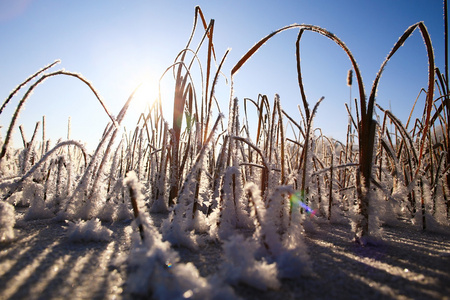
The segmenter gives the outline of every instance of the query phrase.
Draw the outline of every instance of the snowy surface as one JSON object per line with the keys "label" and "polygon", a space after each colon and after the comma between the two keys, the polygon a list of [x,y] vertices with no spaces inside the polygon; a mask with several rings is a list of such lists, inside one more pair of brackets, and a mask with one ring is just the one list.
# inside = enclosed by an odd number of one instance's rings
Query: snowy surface
{"label": "snowy surface", "polygon": [[[295,279],[281,279],[279,284],[272,282],[272,289],[262,290],[243,283],[235,283],[228,279],[235,293],[222,298],[261,299],[445,299],[450,298],[450,234],[422,232],[407,224],[391,227],[384,227],[384,242],[377,246],[361,247],[351,241],[352,233],[349,225],[321,223],[316,224],[315,232],[306,235],[305,240],[312,265],[312,272]],[[0,299],[59,299],[69,297],[73,299],[135,299],[137,295],[131,294],[127,281],[129,272],[128,259],[132,245],[131,237],[135,231],[130,221],[100,224],[96,221],[89,225],[105,235],[104,239],[89,233],[85,235],[95,237],[88,241],[71,237],[77,225],[49,219],[43,220],[23,220],[23,216],[15,225],[15,240],[0,244]],[[211,242],[203,245],[196,251],[181,247],[172,248],[180,257],[179,263],[185,270],[192,262],[199,273],[200,278],[210,278],[221,271],[225,258],[224,251],[233,251],[232,247],[239,247],[239,239],[235,239],[224,247],[220,244]],[[168,215],[152,215],[153,222],[157,228]],[[240,274],[249,282],[253,282],[249,274]],[[191,297],[193,293],[184,293],[185,298]],[[82,222],[76,228],[81,229]],[[265,274],[258,274],[262,279]]]}

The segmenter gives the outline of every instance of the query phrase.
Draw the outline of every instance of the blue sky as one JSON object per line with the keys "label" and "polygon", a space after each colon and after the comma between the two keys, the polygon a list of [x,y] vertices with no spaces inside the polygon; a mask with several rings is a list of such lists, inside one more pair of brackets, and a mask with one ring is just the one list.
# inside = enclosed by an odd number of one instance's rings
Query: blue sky
{"label": "blue sky", "polygon": [[[34,72],[58,58],[62,61],[54,70],[61,68],[81,74],[93,83],[113,114],[117,114],[129,95],[140,82],[153,82],[138,95],[125,122],[128,130],[132,129],[145,102],[153,100],[154,94],[150,95],[153,85],[187,42],[192,27],[195,6],[200,5],[207,19],[215,19],[214,41],[217,58],[221,58],[227,49],[232,48],[222,71],[229,80],[231,68],[256,42],[273,31],[293,23],[318,25],[332,32],[344,41],[353,54],[361,69],[367,93],[382,62],[396,41],[409,26],[423,20],[431,35],[437,66],[443,71],[444,66],[443,15],[443,2],[438,0],[389,0],[373,1],[351,0],[279,1],[139,1],[82,1],[30,0],[0,1],[0,94],[3,101],[16,86]],[[73,139],[86,141],[89,147],[95,147],[109,119],[88,88],[73,78],[50,78],[34,91],[17,123],[22,124],[29,140],[35,125],[46,114],[47,136],[54,140],[67,135],[67,119],[71,115]],[[351,65],[344,53],[331,41],[314,33],[306,32],[302,40],[302,69],[307,97],[312,106],[320,97],[325,96],[316,116],[315,126],[322,128],[324,134],[342,140],[346,132],[347,117],[344,104],[349,102],[349,88],[346,84],[347,72]],[[244,66],[234,78],[235,96],[241,100],[245,97],[256,99],[259,93],[266,94],[272,100],[275,93],[280,94],[282,107],[295,119],[300,120],[297,106],[301,100],[297,82],[295,62],[296,29],[278,35],[261,48]],[[420,34],[417,30],[388,64],[379,86],[376,103],[390,109],[405,123],[419,90],[426,87],[428,70],[426,51]],[[229,87],[222,76],[217,89],[216,96],[223,110],[227,111],[230,94]],[[0,116],[1,133],[3,137],[19,98],[16,98]],[[418,103],[418,116],[423,109],[424,97]],[[164,103],[170,103],[172,94],[164,97]],[[170,85],[170,78],[164,80],[164,85]],[[20,139],[15,138],[15,145],[20,146]],[[356,86],[351,95],[357,97]],[[170,111],[166,118],[171,122]]]}

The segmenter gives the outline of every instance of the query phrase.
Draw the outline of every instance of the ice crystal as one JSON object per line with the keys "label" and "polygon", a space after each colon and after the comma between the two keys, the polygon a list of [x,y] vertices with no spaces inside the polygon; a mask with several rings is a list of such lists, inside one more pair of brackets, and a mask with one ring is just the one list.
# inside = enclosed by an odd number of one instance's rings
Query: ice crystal
{"label": "ice crystal", "polygon": [[111,239],[113,232],[109,229],[103,226],[99,219],[92,219],[87,221],[81,220],[73,222],[69,221],[68,222],[67,236],[70,241],[75,242],[86,242],[92,241],[96,242],[101,241],[108,241]]}

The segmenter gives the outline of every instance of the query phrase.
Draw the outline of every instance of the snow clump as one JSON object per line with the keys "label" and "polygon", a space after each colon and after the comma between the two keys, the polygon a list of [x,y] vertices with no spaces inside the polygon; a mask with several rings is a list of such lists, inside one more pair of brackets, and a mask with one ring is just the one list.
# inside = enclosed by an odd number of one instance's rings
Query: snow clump
{"label": "snow clump", "polygon": [[237,234],[231,237],[223,244],[226,260],[222,266],[221,270],[224,278],[231,284],[236,285],[239,283],[244,283],[260,290],[275,289],[279,289],[280,283],[277,278],[278,272],[276,263],[270,264],[263,259],[259,260],[254,259],[259,246],[257,242],[251,238],[246,239],[241,235]]}
{"label": "snow clump", "polygon": [[103,227],[100,220],[98,218],[92,219],[87,221],[81,220],[74,222],[69,222],[69,226],[68,228],[67,235],[70,241],[75,242],[81,242],[92,241],[96,242],[101,241],[110,241],[113,233],[110,229]]}

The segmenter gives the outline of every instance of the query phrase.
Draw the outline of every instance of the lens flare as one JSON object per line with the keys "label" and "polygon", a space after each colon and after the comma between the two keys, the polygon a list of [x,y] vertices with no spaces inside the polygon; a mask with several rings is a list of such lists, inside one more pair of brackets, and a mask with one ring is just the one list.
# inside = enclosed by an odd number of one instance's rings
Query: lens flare
{"label": "lens flare", "polygon": [[316,210],[311,209],[311,208],[304,203],[304,191],[298,191],[296,192],[291,194],[289,198],[291,206],[292,207],[296,207],[300,206],[305,209],[308,214],[312,217],[316,214]]}
{"label": "lens flare", "polygon": [[167,268],[171,268],[173,266],[171,262],[170,261],[166,261],[165,265],[166,265]]}

